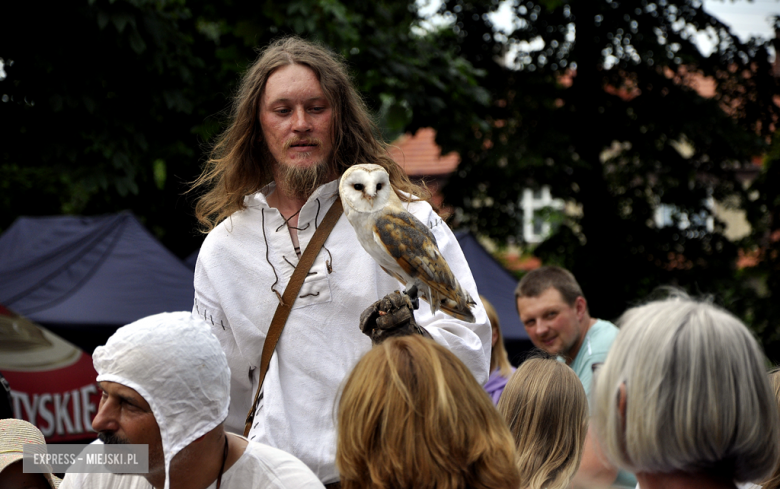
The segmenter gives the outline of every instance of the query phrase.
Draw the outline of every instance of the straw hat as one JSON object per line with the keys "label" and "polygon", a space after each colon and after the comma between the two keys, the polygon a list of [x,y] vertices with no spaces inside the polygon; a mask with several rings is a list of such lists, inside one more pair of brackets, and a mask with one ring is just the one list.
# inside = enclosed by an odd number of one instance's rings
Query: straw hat
{"label": "straw hat", "polygon": [[[45,445],[45,440],[40,430],[30,423],[26,421],[17,419],[2,419],[0,422],[0,473],[12,464],[23,459],[23,448],[24,444],[34,444]],[[60,479],[50,473],[42,474],[50,484],[53,489],[59,487]]]}

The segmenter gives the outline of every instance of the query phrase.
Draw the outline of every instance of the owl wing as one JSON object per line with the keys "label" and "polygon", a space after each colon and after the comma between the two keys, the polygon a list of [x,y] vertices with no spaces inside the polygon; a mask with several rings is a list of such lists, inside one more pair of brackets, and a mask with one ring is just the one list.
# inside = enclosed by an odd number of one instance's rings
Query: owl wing
{"label": "owl wing", "polygon": [[438,248],[435,237],[427,227],[407,211],[388,208],[376,220],[373,232],[376,243],[385,250],[401,269],[413,279],[424,284],[423,291],[427,288],[430,292],[426,298],[430,304],[433,312],[440,308],[454,316],[467,321],[474,322],[474,318],[469,309],[475,303],[465,290],[461,287]]}

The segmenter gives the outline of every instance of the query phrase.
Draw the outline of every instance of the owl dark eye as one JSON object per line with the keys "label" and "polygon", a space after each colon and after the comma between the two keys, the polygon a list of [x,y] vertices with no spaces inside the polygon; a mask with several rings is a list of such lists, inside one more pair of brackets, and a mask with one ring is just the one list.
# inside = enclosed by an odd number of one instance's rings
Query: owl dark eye
{"label": "owl dark eye", "polygon": [[382,183],[378,183],[376,186],[376,190],[378,191],[382,189],[383,186]]}
{"label": "owl dark eye", "polygon": [[362,184],[357,183],[353,185],[353,186],[355,190],[362,191],[364,189],[364,185]]}

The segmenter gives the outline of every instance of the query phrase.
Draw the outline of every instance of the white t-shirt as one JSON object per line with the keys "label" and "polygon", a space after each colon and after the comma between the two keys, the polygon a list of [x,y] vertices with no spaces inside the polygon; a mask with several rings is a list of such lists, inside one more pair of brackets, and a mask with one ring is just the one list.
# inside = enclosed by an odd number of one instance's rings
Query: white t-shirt
{"label": "white t-shirt", "polygon": [[[281,489],[322,489],[323,485],[310,469],[294,456],[273,447],[250,441],[241,457],[222,475],[221,489],[245,489],[258,488]],[[99,474],[77,474],[67,473],[58,489],[155,489],[142,475],[121,475],[105,473]],[[215,480],[207,489],[216,489]]]}

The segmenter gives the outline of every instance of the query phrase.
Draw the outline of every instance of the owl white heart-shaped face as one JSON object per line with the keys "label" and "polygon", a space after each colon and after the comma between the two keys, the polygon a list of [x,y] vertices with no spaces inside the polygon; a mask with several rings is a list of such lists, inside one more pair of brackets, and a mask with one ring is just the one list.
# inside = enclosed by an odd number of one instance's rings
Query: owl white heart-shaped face
{"label": "owl white heart-shaped face", "polygon": [[339,190],[342,200],[353,210],[357,212],[373,212],[381,209],[389,202],[390,194],[393,190],[390,184],[389,176],[385,169],[378,165],[372,164],[361,164],[347,168],[340,181]]}

